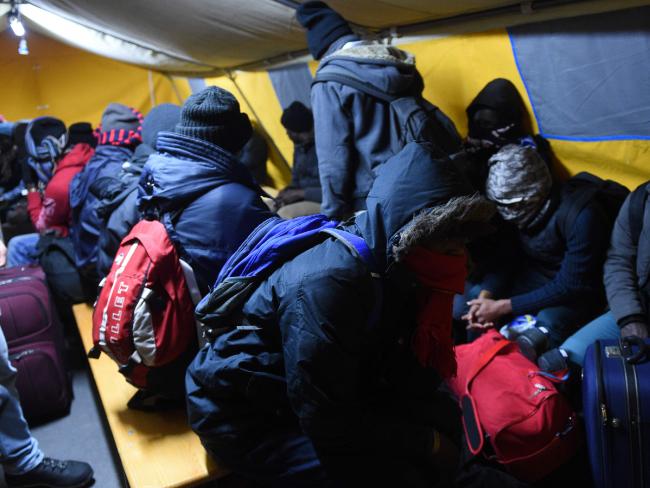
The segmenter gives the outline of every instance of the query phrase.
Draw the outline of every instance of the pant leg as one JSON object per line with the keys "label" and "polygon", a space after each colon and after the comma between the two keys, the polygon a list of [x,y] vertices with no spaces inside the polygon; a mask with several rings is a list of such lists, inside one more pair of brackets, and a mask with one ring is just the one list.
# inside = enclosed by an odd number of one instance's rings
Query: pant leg
{"label": "pant leg", "polygon": [[581,366],[583,365],[585,353],[588,346],[598,340],[617,340],[620,336],[620,330],[611,312],[607,312],[594,320],[580,329],[566,340],[560,347],[567,352],[570,361]]}
{"label": "pant leg", "polygon": [[303,216],[312,215],[320,213],[320,203],[308,201],[301,201],[295,203],[284,206],[279,209],[277,213],[279,216],[285,219],[289,219],[298,217]]}
{"label": "pant leg", "polygon": [[28,264],[37,264],[36,249],[39,238],[39,234],[35,233],[27,234],[15,236],[9,241],[7,255],[7,267],[30,265]]}
{"label": "pant leg", "polygon": [[595,307],[589,304],[588,305],[575,304],[569,305],[565,305],[550,307],[540,310],[536,315],[538,327],[546,327],[549,331],[549,349],[559,347],[570,335],[574,333],[585,324],[594,318],[597,314]]}
{"label": "pant leg", "polygon": [[28,426],[23,416],[15,383],[16,370],[12,366],[9,360],[7,344],[3,333],[0,328],[0,460],[5,471],[10,474],[22,474],[36,467],[43,460],[43,454],[39,448],[37,440],[31,436]]}

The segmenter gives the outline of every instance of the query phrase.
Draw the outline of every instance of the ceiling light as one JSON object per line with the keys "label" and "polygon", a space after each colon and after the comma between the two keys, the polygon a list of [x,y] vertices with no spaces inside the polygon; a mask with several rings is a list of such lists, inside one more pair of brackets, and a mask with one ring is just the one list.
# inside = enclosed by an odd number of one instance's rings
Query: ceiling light
{"label": "ceiling light", "polygon": [[23,55],[28,55],[29,53],[28,45],[27,44],[27,40],[24,38],[22,38],[19,43],[18,52],[18,54]]}
{"label": "ceiling light", "polygon": [[10,27],[15,35],[19,37],[23,37],[26,32],[19,15],[18,9],[14,5],[11,10],[8,18]]}

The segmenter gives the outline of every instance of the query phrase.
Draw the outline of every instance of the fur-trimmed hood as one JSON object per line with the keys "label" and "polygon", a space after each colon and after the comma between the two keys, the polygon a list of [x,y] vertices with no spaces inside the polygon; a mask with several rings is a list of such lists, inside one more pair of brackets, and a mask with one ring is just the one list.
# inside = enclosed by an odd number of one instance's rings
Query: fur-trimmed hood
{"label": "fur-trimmed hood", "polygon": [[462,176],[455,163],[448,158],[439,158],[429,145],[420,143],[411,143],[377,169],[377,176],[367,198],[367,210],[355,217],[352,230],[362,235],[372,250],[378,266],[385,269],[395,260],[395,256],[402,256],[411,246],[435,239],[449,239],[458,233],[470,235],[468,223],[488,221],[493,213],[493,206],[480,196],[470,196],[473,192],[470,185]]}
{"label": "fur-trimmed hood", "polygon": [[356,43],[349,47],[341,49],[324,58],[321,62],[318,69],[319,72],[323,70],[335,72],[353,78],[370,85],[388,94],[399,95],[420,95],[424,86],[423,81],[415,66],[415,60],[414,56],[395,47],[376,43]]}

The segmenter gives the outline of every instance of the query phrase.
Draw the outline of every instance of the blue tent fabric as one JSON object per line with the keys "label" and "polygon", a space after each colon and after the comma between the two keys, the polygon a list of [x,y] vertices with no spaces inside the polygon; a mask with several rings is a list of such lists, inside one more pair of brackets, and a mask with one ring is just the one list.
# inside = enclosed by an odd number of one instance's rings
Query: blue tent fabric
{"label": "blue tent fabric", "polygon": [[602,14],[530,24],[510,28],[509,33],[516,63],[527,90],[542,135],[548,138],[581,141],[636,139],[650,139],[650,31],[649,26],[650,6]]}
{"label": "blue tent fabric", "polygon": [[307,107],[311,107],[311,101],[310,96],[311,90],[312,76],[307,63],[302,63],[278,69],[272,69],[268,71],[274,90],[282,108],[285,109],[294,101],[298,101]]}

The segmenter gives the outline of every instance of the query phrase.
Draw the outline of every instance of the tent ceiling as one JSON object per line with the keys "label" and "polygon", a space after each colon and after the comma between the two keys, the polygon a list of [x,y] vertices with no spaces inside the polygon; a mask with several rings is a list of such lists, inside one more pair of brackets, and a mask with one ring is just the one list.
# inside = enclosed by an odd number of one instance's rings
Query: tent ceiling
{"label": "tent ceiling", "polygon": [[[60,40],[102,55],[152,68],[179,74],[205,75],[218,73],[224,69],[259,67],[303,53],[306,46],[304,32],[295,19],[293,6],[299,3],[292,0],[27,0],[20,9],[31,27]],[[408,29],[409,33],[441,32],[426,22],[452,18],[467,19],[467,25],[477,17],[500,18],[500,23],[481,26],[485,28],[546,19],[548,15],[523,15],[520,10],[532,5],[533,9],[554,6],[558,17],[582,13],[650,3],[642,0],[592,1],[539,0],[519,2],[512,0],[357,0],[328,0],[329,4],[362,29],[370,31],[386,31],[392,28],[417,24],[417,29]]]}

